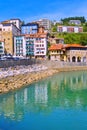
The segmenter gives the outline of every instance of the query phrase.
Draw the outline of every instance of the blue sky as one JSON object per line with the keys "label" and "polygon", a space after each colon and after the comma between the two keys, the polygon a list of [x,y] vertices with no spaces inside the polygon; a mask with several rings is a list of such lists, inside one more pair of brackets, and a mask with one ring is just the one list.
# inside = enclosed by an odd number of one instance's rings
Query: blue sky
{"label": "blue sky", "polygon": [[37,20],[41,18],[47,18],[51,20],[58,20],[62,18],[73,16],[85,16],[86,20],[87,18],[87,0],[81,0],[83,1],[79,0],[0,0],[0,21],[1,21],[12,18],[20,18],[20,19],[25,21],[26,22],[30,22],[34,20]]}

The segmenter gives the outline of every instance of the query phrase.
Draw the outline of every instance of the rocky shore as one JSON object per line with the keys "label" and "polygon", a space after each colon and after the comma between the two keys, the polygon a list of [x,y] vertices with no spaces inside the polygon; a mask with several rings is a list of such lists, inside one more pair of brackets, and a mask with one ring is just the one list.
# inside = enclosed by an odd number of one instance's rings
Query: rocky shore
{"label": "rocky shore", "polygon": [[0,93],[6,93],[10,91],[18,89],[34,82],[52,75],[59,72],[70,71],[85,70],[87,70],[87,67],[80,66],[78,67],[73,66],[75,67],[66,66],[68,67],[49,68],[48,67],[41,65],[32,65],[30,66],[22,66],[14,68],[2,69],[0,69]]}

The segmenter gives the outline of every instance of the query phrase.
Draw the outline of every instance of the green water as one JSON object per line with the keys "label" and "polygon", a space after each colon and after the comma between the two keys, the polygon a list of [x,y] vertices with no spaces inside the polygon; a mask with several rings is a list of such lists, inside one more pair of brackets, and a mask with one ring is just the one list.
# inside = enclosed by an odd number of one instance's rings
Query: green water
{"label": "green water", "polygon": [[78,72],[58,73],[58,74],[30,85],[17,91],[8,93],[9,94],[0,95],[0,130],[87,130],[87,72],[85,71],[76,71]]}

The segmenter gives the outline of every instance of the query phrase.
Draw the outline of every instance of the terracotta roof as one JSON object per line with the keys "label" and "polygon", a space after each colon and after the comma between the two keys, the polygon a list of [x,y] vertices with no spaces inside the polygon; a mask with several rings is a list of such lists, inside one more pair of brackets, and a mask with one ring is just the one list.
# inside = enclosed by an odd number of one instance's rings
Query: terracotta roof
{"label": "terracotta roof", "polygon": [[50,46],[48,50],[50,51],[53,50],[59,50],[63,49],[63,44],[59,43],[61,44],[57,44],[51,45],[51,48]]}
{"label": "terracotta roof", "polygon": [[77,48],[78,47],[83,48],[87,48],[86,46],[83,46],[79,44],[60,44],[62,43],[58,44],[51,45],[51,48],[50,46],[48,50],[50,51],[55,50],[59,50],[68,48],[72,47]]}
{"label": "terracotta roof", "polygon": [[26,34],[25,37],[29,37],[36,38],[46,38],[47,37],[47,33],[38,33],[34,34]]}
{"label": "terracotta roof", "polygon": [[87,47],[83,46],[79,44],[67,44],[66,43],[65,48],[75,47],[74,48],[80,47],[81,48],[87,48]]}

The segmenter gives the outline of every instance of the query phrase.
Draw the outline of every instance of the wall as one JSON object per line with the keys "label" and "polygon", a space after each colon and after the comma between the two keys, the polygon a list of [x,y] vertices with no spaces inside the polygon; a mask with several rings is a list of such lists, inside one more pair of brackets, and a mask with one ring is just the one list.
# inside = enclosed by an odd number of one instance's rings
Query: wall
{"label": "wall", "polygon": [[10,60],[0,61],[0,68],[4,68],[11,67],[19,65],[27,65],[25,66],[35,64],[40,62],[38,61],[37,61],[34,59],[20,59],[22,60],[19,60],[15,61],[17,60],[13,61],[15,60]]}

